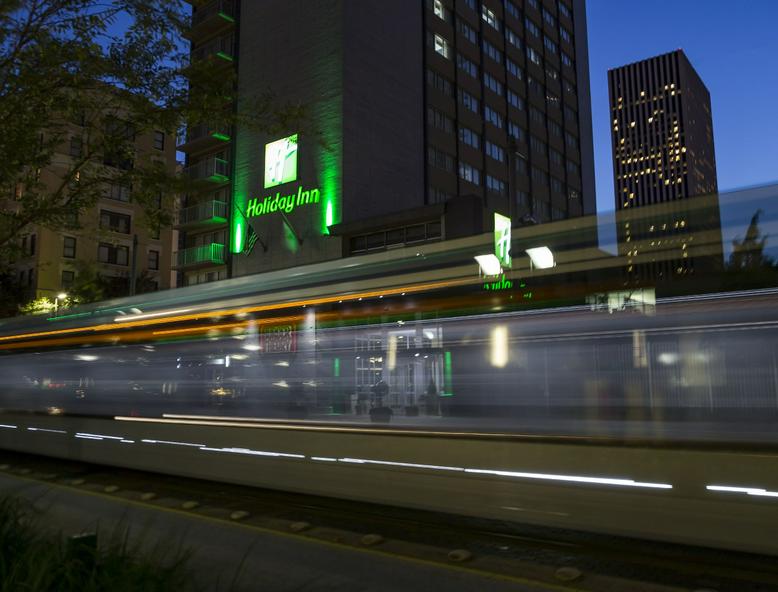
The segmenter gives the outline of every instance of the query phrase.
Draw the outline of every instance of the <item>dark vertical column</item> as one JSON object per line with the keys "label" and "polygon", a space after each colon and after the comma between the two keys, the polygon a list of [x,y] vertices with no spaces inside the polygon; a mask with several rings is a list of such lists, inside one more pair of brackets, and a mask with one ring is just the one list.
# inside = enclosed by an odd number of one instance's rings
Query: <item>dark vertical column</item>
{"label": "dark vertical column", "polygon": [[596,213],[596,205],[592,119],[588,49],[588,37],[586,19],[585,0],[573,0],[574,34],[578,104],[579,143],[581,152],[581,172],[583,207],[584,215]]}

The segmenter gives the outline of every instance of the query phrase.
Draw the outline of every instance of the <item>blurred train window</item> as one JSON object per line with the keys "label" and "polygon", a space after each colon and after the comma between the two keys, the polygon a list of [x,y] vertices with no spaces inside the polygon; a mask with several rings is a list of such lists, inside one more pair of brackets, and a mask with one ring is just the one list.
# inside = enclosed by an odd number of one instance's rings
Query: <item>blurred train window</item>
{"label": "blurred train window", "polygon": [[404,228],[399,228],[397,229],[389,230],[386,234],[386,243],[387,247],[394,245],[402,245],[404,242]]}
{"label": "blurred train window", "polygon": [[422,241],[426,239],[426,232],[425,227],[422,223],[418,225],[410,226],[406,228],[406,242],[410,243]]}
{"label": "blurred train window", "polygon": [[367,249],[369,250],[383,248],[385,245],[385,236],[383,232],[379,232],[367,236]]}

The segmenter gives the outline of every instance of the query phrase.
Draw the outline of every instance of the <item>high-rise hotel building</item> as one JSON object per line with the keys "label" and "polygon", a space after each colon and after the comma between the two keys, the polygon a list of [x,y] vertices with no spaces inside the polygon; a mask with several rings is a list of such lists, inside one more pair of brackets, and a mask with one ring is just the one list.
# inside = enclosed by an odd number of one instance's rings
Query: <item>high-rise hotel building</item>
{"label": "high-rise hotel building", "polygon": [[245,114],[254,99],[269,90],[282,101],[304,105],[308,121],[270,135],[248,125],[238,129],[192,128],[182,149],[187,153],[189,175],[210,187],[206,194],[186,197],[178,222],[185,237],[176,262],[186,285],[411,244],[488,231],[489,212],[496,210],[511,216],[515,224],[557,220],[594,213],[595,205],[585,9],[583,0],[269,0],[260,1],[214,0],[193,3],[192,59],[212,59],[237,72],[236,109]]}

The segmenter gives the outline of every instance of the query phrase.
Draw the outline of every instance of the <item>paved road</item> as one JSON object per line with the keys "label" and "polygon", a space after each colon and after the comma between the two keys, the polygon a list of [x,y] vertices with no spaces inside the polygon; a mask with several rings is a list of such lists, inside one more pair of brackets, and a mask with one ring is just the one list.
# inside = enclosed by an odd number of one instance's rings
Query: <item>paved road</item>
{"label": "paved road", "polygon": [[181,511],[164,509],[61,486],[0,473],[0,494],[23,496],[45,509],[45,523],[70,534],[99,528],[99,532],[111,532],[125,524],[132,524],[132,534],[150,548],[159,543],[175,548],[178,544],[192,549],[198,579],[206,590],[227,590],[238,573],[236,590],[272,592],[379,591],[445,590],[449,592],[481,590],[542,592],[559,588],[524,584],[517,580],[491,578],[462,569],[394,557],[367,550],[363,551],[311,540],[295,535],[287,536],[247,525],[199,516]]}

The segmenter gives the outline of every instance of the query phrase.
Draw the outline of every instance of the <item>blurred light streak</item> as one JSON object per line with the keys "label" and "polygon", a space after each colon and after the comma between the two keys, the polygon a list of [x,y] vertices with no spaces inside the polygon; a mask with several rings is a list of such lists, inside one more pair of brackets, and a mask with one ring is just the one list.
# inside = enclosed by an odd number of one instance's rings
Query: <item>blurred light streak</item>
{"label": "blurred light streak", "polygon": [[712,491],[716,491],[738,493],[743,493],[749,495],[763,497],[774,497],[778,498],[778,491],[771,491],[761,488],[728,486],[716,485],[708,485],[705,489]]}
{"label": "blurred light streak", "polygon": [[521,478],[547,480],[581,483],[589,483],[593,484],[632,487],[663,489],[671,489],[674,487],[670,484],[645,482],[639,482],[629,479],[620,479],[600,477],[592,477],[556,474],[533,473],[498,470],[474,469],[465,469],[465,472],[483,474]]}
{"label": "blurred light streak", "polygon": [[167,315],[180,314],[189,312],[193,309],[180,309],[178,310],[171,310],[152,313],[120,316],[113,319],[115,323],[125,323],[131,321],[135,321]]}
{"label": "blurred light streak", "polygon": [[244,448],[214,448],[203,446],[199,450],[213,452],[219,452],[257,456],[274,457],[285,458],[306,459],[305,455],[289,453],[256,450]]}
{"label": "blurred light streak", "polygon": [[396,367],[397,345],[397,335],[390,335],[388,344],[387,367],[389,371],[393,371]]}
{"label": "blurred light streak", "polygon": [[150,444],[162,444],[171,445],[184,446],[195,447],[200,448],[205,446],[205,444],[200,444],[184,442],[149,439],[142,439],[140,442]]}
{"label": "blurred light streak", "polygon": [[491,349],[490,362],[493,367],[502,368],[507,365],[509,358],[509,335],[508,328],[504,325],[495,326],[491,331],[490,339]]}
{"label": "blurred light streak", "polygon": [[[397,295],[408,292],[419,292],[444,288],[470,282],[465,280],[444,280],[436,282],[399,287],[392,289],[373,290],[346,295],[336,295],[309,299],[230,309],[142,320],[131,320],[122,323],[121,327],[135,327],[212,318],[245,313],[262,312],[322,304],[335,303],[341,300],[356,300],[377,297],[382,294],[389,295]],[[114,324],[99,324],[93,326],[34,332],[30,333],[0,336],[0,341],[7,341],[40,337],[78,333],[87,331],[98,332],[114,330],[118,327]]]}

